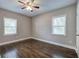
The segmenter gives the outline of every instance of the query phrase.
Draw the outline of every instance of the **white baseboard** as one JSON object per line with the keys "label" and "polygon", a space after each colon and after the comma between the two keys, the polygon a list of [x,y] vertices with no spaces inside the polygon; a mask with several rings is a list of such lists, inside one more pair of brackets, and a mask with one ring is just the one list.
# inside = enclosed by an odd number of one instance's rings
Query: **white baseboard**
{"label": "white baseboard", "polygon": [[33,37],[30,37],[37,40],[39,40],[45,42],[56,45],[60,46],[71,49],[77,50],[77,48],[75,47],[62,44],[58,43],[45,40]]}
{"label": "white baseboard", "polygon": [[73,49],[77,51],[77,48],[72,46],[65,45],[54,42],[49,41],[37,38],[33,37],[26,37],[28,38],[23,38],[16,40],[6,42],[0,43],[0,46],[8,44],[17,42],[29,39],[31,38],[34,39],[45,42],[56,45],[68,48]]}
{"label": "white baseboard", "polygon": [[0,43],[0,46],[3,46],[4,45],[13,43],[18,42],[29,39],[32,37],[26,37],[28,38],[23,38],[16,40],[6,42]]}

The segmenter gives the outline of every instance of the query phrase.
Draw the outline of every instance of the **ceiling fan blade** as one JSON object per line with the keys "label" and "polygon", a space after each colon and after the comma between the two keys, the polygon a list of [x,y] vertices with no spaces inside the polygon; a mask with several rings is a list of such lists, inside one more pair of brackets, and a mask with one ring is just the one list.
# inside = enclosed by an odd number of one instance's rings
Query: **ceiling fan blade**
{"label": "ceiling fan blade", "polygon": [[26,5],[29,5],[30,3],[31,2],[27,2]]}
{"label": "ceiling fan blade", "polygon": [[20,3],[24,4],[25,6],[25,3],[21,1],[17,1]]}
{"label": "ceiling fan blade", "polygon": [[25,9],[27,7],[24,7],[20,9]]}
{"label": "ceiling fan blade", "polygon": [[39,9],[41,7],[37,6],[32,6],[35,8]]}
{"label": "ceiling fan blade", "polygon": [[34,1],[35,0],[31,0],[33,4]]}

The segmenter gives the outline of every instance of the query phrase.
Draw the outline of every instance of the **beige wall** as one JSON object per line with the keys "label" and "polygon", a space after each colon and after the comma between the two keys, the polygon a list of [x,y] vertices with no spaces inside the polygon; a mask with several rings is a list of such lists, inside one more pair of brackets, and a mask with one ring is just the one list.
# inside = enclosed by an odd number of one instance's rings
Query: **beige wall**
{"label": "beige wall", "polygon": [[[0,10],[0,42],[3,43],[1,42],[6,42],[15,40],[23,38],[31,37],[31,18],[28,17],[23,15],[12,12],[1,9]],[[13,19],[17,19],[17,23],[18,21],[17,26],[17,34],[15,35],[4,35],[4,22],[3,21],[4,17],[13,18]]]}
{"label": "beige wall", "polygon": [[[76,5],[73,5],[63,8],[53,11],[39,15],[32,18],[32,29],[33,27],[32,33],[34,37],[45,40],[58,43],[61,44],[70,46],[75,47],[76,47],[76,35],[75,37],[76,33]],[[60,15],[66,15],[67,16],[66,29],[66,36],[53,35],[52,32],[52,28],[51,24],[53,24],[51,22],[53,17],[55,16],[59,16]]]}

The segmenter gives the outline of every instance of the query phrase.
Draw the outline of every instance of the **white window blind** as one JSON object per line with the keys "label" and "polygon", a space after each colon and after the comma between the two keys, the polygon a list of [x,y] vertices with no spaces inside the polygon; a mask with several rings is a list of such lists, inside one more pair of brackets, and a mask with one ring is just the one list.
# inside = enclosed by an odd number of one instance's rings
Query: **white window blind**
{"label": "white window blind", "polygon": [[59,16],[61,17],[56,17],[52,19],[52,34],[61,35],[66,35],[66,16]]}
{"label": "white window blind", "polygon": [[8,18],[4,18],[4,33],[5,35],[16,34],[17,28],[17,20],[15,19]]}

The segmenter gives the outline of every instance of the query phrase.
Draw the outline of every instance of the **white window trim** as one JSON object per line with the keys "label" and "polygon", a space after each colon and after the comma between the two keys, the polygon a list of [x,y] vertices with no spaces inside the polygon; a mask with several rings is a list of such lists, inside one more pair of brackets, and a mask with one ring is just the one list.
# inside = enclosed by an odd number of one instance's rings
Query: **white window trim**
{"label": "white window trim", "polygon": [[6,36],[10,35],[8,36],[13,35],[17,35],[17,19],[8,17],[3,17],[4,22],[3,20],[4,25],[5,23],[5,18],[10,19],[16,20],[16,33],[9,34],[5,34],[5,25],[4,26],[4,30],[3,28],[4,32],[3,32],[5,36]]}
{"label": "white window trim", "polygon": [[[67,15],[60,15],[56,16],[53,16],[51,23],[52,21],[51,25],[52,29],[51,31],[51,34],[57,36],[66,36],[67,32],[67,25],[66,27],[67,23]],[[64,17],[65,16],[66,17],[65,24],[65,28],[64,26],[65,30],[65,34],[54,34],[53,31],[53,27],[54,27],[52,23],[53,23],[53,19],[55,18]]]}

